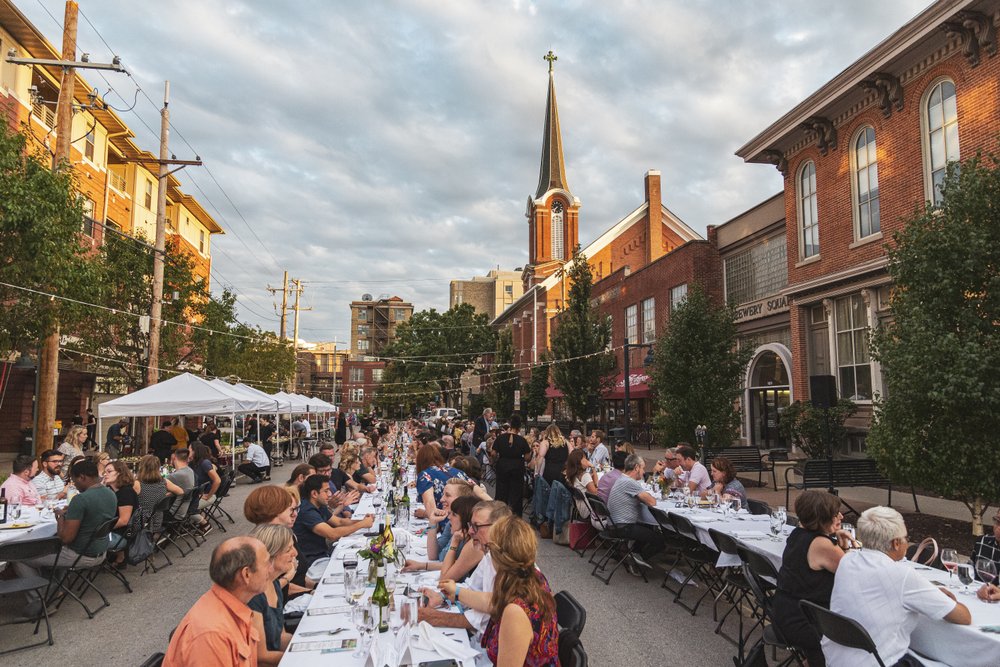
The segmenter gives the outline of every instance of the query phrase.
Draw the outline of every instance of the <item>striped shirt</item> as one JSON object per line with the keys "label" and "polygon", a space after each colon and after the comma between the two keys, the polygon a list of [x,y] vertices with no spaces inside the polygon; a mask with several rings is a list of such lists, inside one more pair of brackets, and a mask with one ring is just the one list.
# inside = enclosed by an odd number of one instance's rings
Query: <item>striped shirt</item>
{"label": "striped shirt", "polygon": [[48,495],[52,496],[56,496],[64,490],[65,485],[61,477],[57,475],[50,477],[44,470],[34,477],[32,481],[40,496]]}
{"label": "striped shirt", "polygon": [[628,525],[638,523],[640,515],[640,500],[636,497],[644,491],[640,482],[626,475],[622,474],[614,484],[609,494],[607,504],[612,521],[617,525]]}

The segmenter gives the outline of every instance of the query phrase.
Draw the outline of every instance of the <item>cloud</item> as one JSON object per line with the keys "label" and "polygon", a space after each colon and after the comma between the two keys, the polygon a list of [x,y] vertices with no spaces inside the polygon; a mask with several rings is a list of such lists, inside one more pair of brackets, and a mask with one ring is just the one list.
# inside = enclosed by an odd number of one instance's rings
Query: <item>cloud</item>
{"label": "cloud", "polygon": [[[303,339],[348,341],[349,302],[367,292],[396,294],[422,308],[447,306],[449,279],[477,276],[496,266],[514,268],[528,261],[524,202],[536,185],[547,77],[542,55],[552,48],[558,55],[555,74],[569,185],[582,202],[579,239],[585,244],[641,203],[644,171],[661,170],[665,203],[697,231],[722,222],[781,190],[781,179],[772,167],[743,164],[732,151],[916,14],[926,2],[748,3],[739,0],[605,3],[592,0],[493,3],[458,0],[375,2],[220,0],[170,0],[154,4],[109,0],[82,8],[150,97],[159,101],[164,78],[171,80],[172,153],[198,153],[212,172],[192,167],[178,174],[185,188],[215,214],[228,233],[213,240],[214,283],[235,286],[244,318],[277,330],[268,284],[280,284],[282,269],[306,282],[305,301],[316,309],[301,315]],[[145,149],[155,149],[156,107],[141,97],[135,111],[121,113]],[[132,104],[134,85],[121,75],[108,74],[108,100],[122,109]],[[55,44],[61,29],[36,2],[20,8]],[[97,62],[109,56],[98,35],[81,19],[78,43]],[[40,0],[57,18],[62,16],[62,0]],[[104,91],[107,86],[97,75],[87,77]]]}

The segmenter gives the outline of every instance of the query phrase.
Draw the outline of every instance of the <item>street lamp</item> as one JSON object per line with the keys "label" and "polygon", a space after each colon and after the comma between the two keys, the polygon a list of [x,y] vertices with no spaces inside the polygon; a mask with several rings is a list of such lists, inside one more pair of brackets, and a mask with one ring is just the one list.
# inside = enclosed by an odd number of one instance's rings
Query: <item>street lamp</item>
{"label": "street lamp", "polygon": [[646,366],[653,364],[653,343],[630,343],[626,342],[624,346],[624,406],[623,413],[625,441],[631,442],[630,407],[630,387],[631,383],[630,372],[630,350],[634,348],[648,348],[649,350],[642,364]]}
{"label": "street lamp", "polygon": [[698,425],[695,429],[695,436],[700,448],[702,448],[704,444],[707,431],[707,427],[704,425]]}

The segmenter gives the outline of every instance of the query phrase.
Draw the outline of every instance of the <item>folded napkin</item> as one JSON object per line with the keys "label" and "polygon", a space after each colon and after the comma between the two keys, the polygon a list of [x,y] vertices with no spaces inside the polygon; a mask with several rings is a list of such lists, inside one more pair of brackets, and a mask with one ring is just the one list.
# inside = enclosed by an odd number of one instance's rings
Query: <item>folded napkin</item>
{"label": "folded napkin", "polygon": [[312,601],[313,597],[313,593],[306,593],[295,598],[286,603],[284,609],[284,613],[288,614],[300,612],[304,613],[307,609]]}
{"label": "folded napkin", "polygon": [[730,532],[732,536],[738,539],[743,538],[753,538],[764,537],[765,533],[761,531],[749,530],[735,530]]}
{"label": "folded napkin", "polygon": [[410,646],[417,649],[434,652],[445,658],[451,658],[460,661],[472,659],[478,654],[477,650],[466,644],[458,642],[440,634],[426,622],[422,622],[412,631],[410,639]]}

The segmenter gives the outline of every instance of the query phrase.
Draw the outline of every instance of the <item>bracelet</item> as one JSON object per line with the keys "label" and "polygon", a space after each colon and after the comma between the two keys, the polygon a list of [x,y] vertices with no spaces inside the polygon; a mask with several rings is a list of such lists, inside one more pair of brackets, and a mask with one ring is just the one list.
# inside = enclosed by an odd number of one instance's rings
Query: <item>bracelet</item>
{"label": "bracelet", "polygon": [[456,546],[453,545],[449,546],[449,551],[455,551],[459,548]]}
{"label": "bracelet", "polygon": [[429,563],[425,562],[422,564],[424,565],[423,570],[425,570],[425,572],[428,568],[428,564]]}

